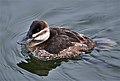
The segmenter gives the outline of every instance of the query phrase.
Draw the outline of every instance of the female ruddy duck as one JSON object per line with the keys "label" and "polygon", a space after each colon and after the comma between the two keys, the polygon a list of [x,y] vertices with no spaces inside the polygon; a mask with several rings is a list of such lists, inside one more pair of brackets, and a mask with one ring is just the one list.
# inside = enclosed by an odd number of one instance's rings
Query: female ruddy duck
{"label": "female ruddy duck", "polygon": [[[105,38],[101,38],[93,40],[85,36],[84,35],[66,28],[59,28],[49,27],[49,24],[48,26],[47,22],[40,20],[35,20],[37,21],[33,21],[28,32],[26,36],[26,38],[19,42],[17,43],[23,45],[31,52],[32,52],[32,55],[40,59],[41,60],[51,60],[63,58],[71,58],[79,56],[82,53],[87,53],[93,50],[94,48],[98,50],[105,48],[110,47],[116,44],[115,42]],[[106,42],[102,42],[102,43],[99,41],[108,41]]]}

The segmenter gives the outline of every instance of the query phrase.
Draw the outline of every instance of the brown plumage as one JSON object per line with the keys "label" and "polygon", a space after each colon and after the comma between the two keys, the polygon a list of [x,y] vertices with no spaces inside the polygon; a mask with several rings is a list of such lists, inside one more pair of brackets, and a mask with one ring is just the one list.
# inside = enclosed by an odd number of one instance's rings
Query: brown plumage
{"label": "brown plumage", "polygon": [[50,28],[50,35],[49,39],[42,43],[29,49],[30,51],[34,52],[34,56],[35,56],[42,60],[49,60],[53,59],[66,58],[72,58],[77,56],[84,52],[85,53],[90,52],[88,51],[92,51],[92,50],[95,46],[97,44],[90,39],[81,34],[78,33],[70,30],[69,29],[61,28]]}

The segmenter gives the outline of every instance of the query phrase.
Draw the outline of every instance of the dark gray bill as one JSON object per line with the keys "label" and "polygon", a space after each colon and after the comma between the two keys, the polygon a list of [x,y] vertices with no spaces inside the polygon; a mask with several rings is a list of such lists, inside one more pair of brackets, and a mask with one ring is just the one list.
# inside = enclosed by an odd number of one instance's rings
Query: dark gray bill
{"label": "dark gray bill", "polygon": [[17,44],[21,45],[25,45],[33,39],[28,39],[30,38],[26,37],[21,40],[17,41]]}

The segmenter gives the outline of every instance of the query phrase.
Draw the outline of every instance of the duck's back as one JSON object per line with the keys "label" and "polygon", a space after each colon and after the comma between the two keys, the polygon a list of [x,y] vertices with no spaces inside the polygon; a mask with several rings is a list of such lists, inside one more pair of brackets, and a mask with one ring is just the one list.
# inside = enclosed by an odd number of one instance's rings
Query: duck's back
{"label": "duck's back", "polygon": [[[71,57],[75,55],[76,56],[82,52],[87,52],[92,49],[94,48],[95,44],[95,42],[94,42],[90,39],[84,36],[83,35],[76,32],[72,31],[68,29],[62,28],[50,28],[50,38],[46,41],[38,46],[38,50],[44,50],[44,53],[46,50],[46,53],[57,55],[63,56],[61,58]],[[77,54],[74,54],[75,53]]]}

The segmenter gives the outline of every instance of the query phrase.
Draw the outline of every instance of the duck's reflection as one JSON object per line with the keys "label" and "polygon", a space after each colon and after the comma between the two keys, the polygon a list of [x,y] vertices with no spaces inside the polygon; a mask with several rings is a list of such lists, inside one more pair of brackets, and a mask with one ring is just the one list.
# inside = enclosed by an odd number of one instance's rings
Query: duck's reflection
{"label": "duck's reflection", "polygon": [[62,59],[54,60],[46,61],[42,61],[38,59],[34,58],[36,57],[30,56],[30,59],[25,59],[29,62],[28,63],[22,62],[17,64],[18,66],[28,71],[36,74],[42,76],[47,76],[50,70],[57,68],[56,67],[61,65],[61,62],[64,62],[62,61],[67,62],[70,60],[78,60],[78,58],[74,59],[76,58],[68,59]]}

